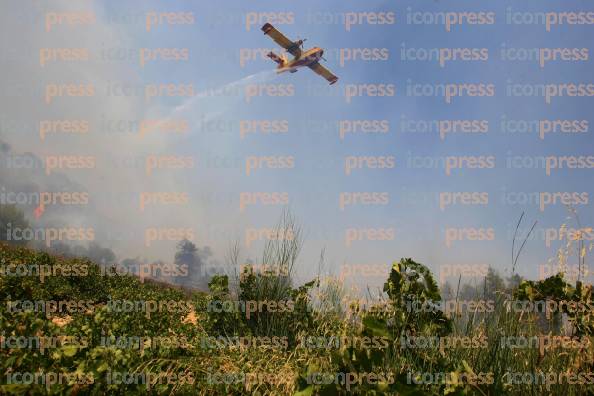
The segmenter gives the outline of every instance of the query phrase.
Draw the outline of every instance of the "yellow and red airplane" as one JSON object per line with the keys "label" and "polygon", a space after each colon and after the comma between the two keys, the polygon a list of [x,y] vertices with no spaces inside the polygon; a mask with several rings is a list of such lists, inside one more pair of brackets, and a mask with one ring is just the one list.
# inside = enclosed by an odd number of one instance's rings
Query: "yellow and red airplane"
{"label": "yellow and red airplane", "polygon": [[299,40],[294,42],[290,40],[268,22],[261,27],[265,35],[269,35],[277,44],[286,49],[286,51],[293,55],[293,59],[289,61],[285,55],[278,55],[271,51],[266,55],[278,64],[277,73],[280,73],[288,71],[292,73],[297,72],[299,67],[307,66],[319,75],[326,79],[331,85],[337,82],[338,78],[318,62],[323,58],[323,48],[315,47],[306,51],[303,50],[303,44],[305,40]]}

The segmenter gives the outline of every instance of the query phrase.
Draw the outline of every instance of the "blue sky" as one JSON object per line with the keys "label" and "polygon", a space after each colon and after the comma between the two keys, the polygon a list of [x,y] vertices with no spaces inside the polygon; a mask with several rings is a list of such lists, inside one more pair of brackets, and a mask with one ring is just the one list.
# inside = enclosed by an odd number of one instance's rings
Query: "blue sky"
{"label": "blue sky", "polygon": [[[217,87],[269,68],[272,62],[259,59],[239,68],[239,55],[241,48],[271,48],[276,46],[258,31],[259,24],[251,25],[248,32],[245,23],[248,13],[263,12],[294,13],[294,24],[277,25],[289,38],[308,37],[306,44],[327,48],[369,48],[388,49],[390,58],[379,61],[351,61],[341,68],[335,56],[326,65],[340,77],[340,83],[328,89],[325,82],[306,70],[278,77],[273,84],[294,84],[295,97],[257,97],[248,105],[232,98],[221,98],[222,118],[289,119],[290,132],[281,136],[254,136],[238,142],[236,130],[228,137],[208,135],[189,139],[205,150],[228,155],[274,154],[295,156],[297,165],[292,172],[275,174],[270,172],[251,178],[242,177],[240,169],[224,174],[247,191],[289,191],[291,205],[301,222],[316,235],[311,242],[328,243],[339,250],[328,253],[337,263],[375,263],[410,255],[436,268],[439,263],[487,263],[500,268],[508,265],[511,246],[509,235],[522,211],[526,211],[528,221],[538,220],[538,227],[557,227],[566,221],[566,207],[556,204],[540,212],[537,205],[501,204],[502,189],[511,192],[591,192],[592,169],[559,170],[547,177],[543,169],[506,169],[506,156],[592,155],[592,132],[577,134],[550,134],[540,140],[536,133],[502,134],[499,129],[502,116],[514,120],[566,119],[592,122],[590,112],[592,97],[559,98],[548,104],[540,97],[508,97],[505,93],[506,83],[591,83],[591,60],[579,62],[548,62],[540,69],[537,58],[531,61],[502,61],[500,52],[504,44],[508,48],[591,48],[591,25],[559,26],[546,33],[544,25],[510,25],[505,22],[506,11],[586,11],[580,1],[549,7],[533,2],[480,5],[460,1],[446,2],[323,2],[235,4],[222,9],[214,3],[188,8],[187,4],[180,5],[180,10],[194,9],[197,26],[169,34],[141,35],[140,40],[155,45],[175,42],[199,52],[190,62],[175,67],[175,78],[194,81],[198,87]],[[496,93],[493,97],[456,99],[447,105],[442,97],[407,97],[405,89],[409,79],[414,83],[482,83],[495,85]],[[454,134],[441,140],[436,133],[402,133],[399,125],[402,115],[412,120],[467,119],[489,120],[489,131],[484,134]],[[405,163],[409,155],[424,156],[479,155],[496,156],[495,169],[463,170],[446,178],[443,169],[407,169]],[[443,25],[410,25],[405,22],[407,13],[441,11],[496,12],[495,23],[491,25],[457,26],[447,33]],[[451,61],[443,69],[437,62],[401,61],[402,46],[409,48],[488,48],[489,60],[475,62]],[[311,130],[302,124],[307,119],[325,121],[350,119],[389,120],[390,133],[348,136],[341,142],[336,133]],[[392,25],[356,25],[348,32],[343,24],[308,24],[308,15],[318,12],[340,19],[342,12],[395,12],[397,22]],[[458,205],[441,211],[433,198],[417,201],[413,194],[437,193],[446,191],[489,192],[489,204],[485,206]],[[395,169],[358,171],[347,177],[342,170],[346,155],[393,155],[397,160]],[[340,247],[346,227],[396,228],[396,239],[389,242],[360,242],[347,249]],[[337,204],[339,194],[344,191],[388,191],[391,201],[386,206],[359,206],[340,211]],[[495,241],[458,242],[454,248],[446,249],[444,242],[444,227],[495,228]],[[348,105],[342,93],[347,84],[395,84],[397,94],[392,97],[357,97]],[[555,251],[545,247],[543,241],[533,241],[527,245],[520,272],[530,275]],[[576,206],[583,224],[591,224],[592,212],[590,202]],[[255,223],[275,209],[259,207],[247,212]],[[309,95],[311,86],[326,94],[319,96]],[[204,106],[215,113],[220,108],[210,103]],[[225,19],[222,23],[212,23],[213,17]],[[156,77],[163,69],[154,68]],[[236,189],[234,182],[226,187]]]}
{"label": "blue sky", "polygon": [[[252,15],[273,14],[276,19],[293,17],[293,23],[274,24],[291,39],[308,38],[306,45],[326,48],[327,67],[340,77],[340,83],[329,88],[324,81],[306,70],[278,77],[266,84],[294,86],[294,97],[258,97],[245,104],[244,91],[232,96],[219,96],[199,101],[192,113],[224,120],[262,119],[289,121],[289,132],[278,136],[258,135],[239,140],[237,125],[231,133],[192,133],[178,150],[204,156],[210,154],[242,159],[251,155],[294,155],[297,166],[290,170],[267,170],[246,178],[242,168],[204,170],[218,176],[220,188],[227,192],[256,191],[288,191],[293,211],[312,237],[305,245],[328,245],[328,254],[337,266],[343,263],[378,263],[411,255],[435,268],[440,264],[488,263],[500,268],[509,264],[511,244],[509,234],[524,209],[529,220],[538,220],[538,227],[557,227],[566,221],[566,208],[557,204],[540,211],[537,205],[501,204],[502,189],[512,192],[591,192],[592,169],[559,170],[547,177],[543,169],[506,169],[506,156],[591,155],[592,132],[577,134],[548,134],[543,141],[536,133],[504,134],[499,131],[502,116],[515,120],[563,119],[590,120],[591,97],[557,98],[547,105],[542,97],[507,97],[505,91],[506,83],[591,83],[591,62],[550,61],[541,69],[537,59],[530,61],[502,61],[501,48],[591,48],[592,25],[557,26],[547,33],[544,25],[509,25],[505,21],[509,6],[513,12],[586,11],[580,1],[546,8],[535,2],[484,4],[461,2],[301,2],[215,3],[154,3],[145,9],[193,11],[197,22],[192,26],[160,27],[148,33],[140,26],[129,26],[136,45],[151,47],[188,47],[191,53],[189,62],[170,63],[160,62],[139,72],[140,78],[192,82],[199,91],[218,88],[273,67],[268,59],[247,60],[242,68],[239,57],[242,49],[273,48],[277,46],[259,31],[262,19],[252,23]],[[423,84],[456,83],[495,84],[494,97],[458,98],[448,105],[442,97],[409,97],[405,92],[408,82]],[[399,123],[402,117],[415,120],[489,120],[489,131],[484,134],[453,134],[441,140],[436,133],[402,133]],[[407,169],[405,163],[408,156],[495,156],[495,169],[459,170],[447,178],[443,169]],[[488,48],[488,61],[450,61],[442,69],[436,61],[403,61],[400,54],[403,48]],[[495,12],[495,24],[453,26],[449,33],[442,24],[406,24],[407,13],[455,11]],[[339,139],[337,127],[311,128],[304,121],[333,122],[340,120],[389,120],[388,134],[358,134]],[[441,212],[434,197],[418,200],[417,195],[445,192],[489,192],[489,203],[485,206],[455,205]],[[337,196],[344,191],[390,192],[390,204],[378,206],[356,206],[340,212]],[[345,156],[395,156],[395,169],[366,169],[347,177],[343,170]],[[279,207],[259,205],[238,214],[238,204],[209,204],[205,211],[228,210],[262,227],[270,224]],[[394,241],[361,241],[346,249],[344,245],[345,228],[396,228]],[[447,249],[443,237],[446,228],[494,228],[495,241],[462,241]],[[356,97],[346,104],[344,89],[349,84],[394,84],[397,95],[390,97]],[[395,13],[395,24],[352,26],[348,32],[341,17],[351,12]],[[335,54],[338,48],[388,49],[388,60],[349,61],[342,68]],[[555,251],[537,240],[528,244],[521,271],[529,275]],[[592,221],[590,202],[577,206],[583,225]],[[312,23],[312,15],[321,15],[327,23]],[[310,94],[316,88],[319,96]]]}

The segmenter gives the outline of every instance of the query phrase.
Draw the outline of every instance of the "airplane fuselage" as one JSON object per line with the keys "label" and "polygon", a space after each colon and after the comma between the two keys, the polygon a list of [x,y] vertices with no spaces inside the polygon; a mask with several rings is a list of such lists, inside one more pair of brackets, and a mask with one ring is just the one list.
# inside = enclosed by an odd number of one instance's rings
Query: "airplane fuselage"
{"label": "airplane fuselage", "polygon": [[293,72],[297,71],[297,68],[303,67],[319,61],[323,55],[324,50],[318,47],[314,47],[302,53],[301,53],[299,57],[295,57],[276,71],[280,73],[288,71]]}

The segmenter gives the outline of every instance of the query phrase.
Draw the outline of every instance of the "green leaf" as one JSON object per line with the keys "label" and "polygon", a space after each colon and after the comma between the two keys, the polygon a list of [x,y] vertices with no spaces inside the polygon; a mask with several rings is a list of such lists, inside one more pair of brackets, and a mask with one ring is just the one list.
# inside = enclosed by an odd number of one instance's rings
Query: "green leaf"
{"label": "green leaf", "polygon": [[309,385],[309,386],[302,390],[295,393],[294,392],[294,396],[309,396],[313,395],[313,393],[314,389],[312,385]]}
{"label": "green leaf", "polygon": [[466,361],[467,360],[462,360],[461,362],[466,372],[469,373],[474,374],[473,370],[470,366]]}
{"label": "green leaf", "polygon": [[75,356],[78,350],[76,346],[64,346],[66,347],[62,347],[61,350],[64,356],[68,357],[72,357]]}
{"label": "green leaf", "polygon": [[387,327],[385,321],[372,316],[365,316],[362,321],[364,326],[369,330],[370,330],[372,334],[376,336],[380,336],[389,337],[390,333],[388,332]]}

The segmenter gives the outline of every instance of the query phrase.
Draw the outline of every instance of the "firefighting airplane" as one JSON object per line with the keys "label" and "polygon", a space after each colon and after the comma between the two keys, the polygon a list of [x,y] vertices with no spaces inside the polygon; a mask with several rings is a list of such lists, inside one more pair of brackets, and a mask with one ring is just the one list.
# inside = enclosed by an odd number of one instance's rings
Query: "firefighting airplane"
{"label": "firefighting airplane", "polygon": [[288,71],[292,73],[297,72],[299,67],[307,66],[319,75],[326,79],[331,85],[337,82],[338,78],[318,62],[323,58],[323,48],[315,47],[306,51],[303,50],[303,44],[306,39],[300,40],[294,42],[290,40],[268,22],[261,27],[265,35],[269,35],[277,44],[286,49],[286,51],[293,55],[293,59],[289,61],[284,54],[280,56],[271,51],[266,55],[278,64],[277,73],[280,73]]}

